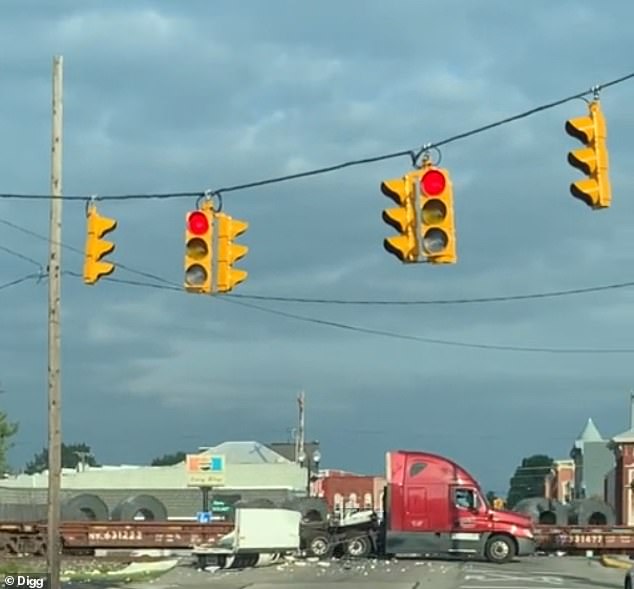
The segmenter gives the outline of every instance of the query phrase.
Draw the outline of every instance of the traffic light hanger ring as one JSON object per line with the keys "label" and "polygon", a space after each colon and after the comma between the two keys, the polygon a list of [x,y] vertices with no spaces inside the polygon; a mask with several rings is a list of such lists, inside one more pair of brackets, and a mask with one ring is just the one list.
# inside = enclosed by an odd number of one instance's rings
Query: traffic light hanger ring
{"label": "traffic light hanger ring", "polygon": [[[590,90],[581,95],[573,97],[582,101],[587,105],[589,105],[593,102],[600,101],[600,96],[601,86],[597,85],[590,88]],[[586,94],[590,94],[588,93],[592,93],[592,99],[586,98]]]}
{"label": "traffic light hanger ring", "polygon": [[96,207],[96,203],[99,199],[97,194],[93,194],[86,200],[85,205],[85,213],[86,217],[88,217],[92,208],[93,211]]}
{"label": "traffic light hanger ring", "polygon": [[[211,209],[215,212],[221,212],[223,207],[222,193],[216,192],[208,189],[201,195],[200,195],[196,201],[196,209],[201,209],[201,205],[203,201],[211,204]],[[217,203],[215,207],[212,201],[215,196]]]}
{"label": "traffic light hanger ring", "polygon": [[[439,166],[442,160],[442,153],[440,149],[432,144],[429,143],[424,145],[420,148],[418,152],[410,152],[412,159],[412,163],[413,167],[417,167],[421,168],[427,163],[431,162],[431,165]],[[438,154],[437,161],[433,162],[431,160],[431,155],[430,153],[432,149]],[[418,165],[418,161],[422,157],[421,163],[422,164]]]}

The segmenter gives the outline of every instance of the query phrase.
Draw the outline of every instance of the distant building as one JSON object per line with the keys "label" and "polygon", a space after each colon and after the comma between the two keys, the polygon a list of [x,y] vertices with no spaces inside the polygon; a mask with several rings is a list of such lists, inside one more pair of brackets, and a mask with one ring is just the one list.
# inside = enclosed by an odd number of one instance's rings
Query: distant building
{"label": "distant building", "polygon": [[607,500],[615,507],[618,525],[633,526],[634,522],[634,394],[630,394],[630,428],[626,431],[613,437],[610,441],[609,445],[616,461],[616,466],[613,472],[606,477]]}
{"label": "distant building", "polygon": [[[64,469],[61,479],[62,497],[68,498],[82,494],[95,495],[105,502],[110,510],[126,498],[150,495],[163,504],[171,518],[194,518],[201,509],[202,498],[200,489],[187,486],[187,476],[184,462],[175,465],[158,467],[126,465],[116,466],[88,467],[84,470]],[[225,455],[225,485],[212,489],[212,498],[231,497],[232,501],[263,497],[278,503],[292,497],[305,495],[307,483],[306,469],[263,444],[253,441],[224,442],[205,451]],[[0,480],[0,520],[21,519],[26,511],[19,506],[40,506],[46,503],[48,479],[48,471],[32,475],[22,474]]]}
{"label": "distant building", "polygon": [[570,503],[573,497],[573,492],[575,472],[575,462],[571,459],[566,459],[562,460],[555,460],[550,474],[546,477],[545,486],[545,497],[556,500],[563,504]]}
{"label": "distant building", "polygon": [[[267,447],[284,457],[291,462],[298,462],[299,458],[296,454],[296,446],[294,442],[274,442],[267,444]],[[313,441],[311,442],[305,442],[304,446],[304,450],[307,456],[311,461],[311,467],[316,466],[312,462],[312,458],[313,454],[316,450],[320,450],[320,445],[318,441]]]}
{"label": "distant building", "polygon": [[604,498],[605,488],[605,477],[614,466],[614,456],[609,446],[609,441],[603,438],[592,419],[590,418],[575,442],[569,456],[574,462],[574,481],[572,499],[579,499],[593,497]]}
{"label": "distant building", "polygon": [[383,510],[383,497],[386,480],[383,476],[362,475],[338,470],[320,471],[320,478],[315,484],[315,495],[324,498],[328,506],[330,512],[339,517],[355,511],[367,509],[374,510],[380,515]]}

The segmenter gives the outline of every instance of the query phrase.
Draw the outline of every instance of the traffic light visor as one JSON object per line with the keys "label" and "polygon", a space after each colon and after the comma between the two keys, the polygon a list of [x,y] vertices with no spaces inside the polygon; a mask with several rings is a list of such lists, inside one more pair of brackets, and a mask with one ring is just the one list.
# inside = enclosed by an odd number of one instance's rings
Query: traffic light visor
{"label": "traffic light visor", "polygon": [[188,219],[188,228],[190,232],[196,235],[202,235],[208,232],[209,228],[209,221],[206,215],[202,212],[198,211],[194,211],[189,214]]}
{"label": "traffic light visor", "polygon": [[587,116],[583,116],[567,120],[565,124],[565,131],[571,136],[583,143],[588,143],[594,139],[594,124],[592,118]]}
{"label": "traffic light visor", "polygon": [[95,233],[98,237],[102,237],[107,234],[114,230],[117,226],[117,222],[116,220],[98,216],[95,216],[92,221],[92,225],[94,228]]}
{"label": "traffic light visor", "polygon": [[424,194],[430,196],[436,196],[440,194],[445,190],[446,184],[446,179],[443,173],[437,170],[432,169],[424,173],[420,181],[421,188]]}

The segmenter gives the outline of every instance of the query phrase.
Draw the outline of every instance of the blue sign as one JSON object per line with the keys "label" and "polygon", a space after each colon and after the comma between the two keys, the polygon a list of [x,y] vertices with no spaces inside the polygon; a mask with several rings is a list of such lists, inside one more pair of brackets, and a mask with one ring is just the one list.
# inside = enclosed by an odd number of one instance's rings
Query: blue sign
{"label": "blue sign", "polygon": [[222,472],[224,469],[223,461],[222,457],[218,456],[213,456],[210,461],[210,470],[213,471],[218,472]]}
{"label": "blue sign", "polygon": [[207,511],[205,512],[197,512],[197,517],[198,523],[209,523],[212,521],[212,517],[213,515],[211,511]]}

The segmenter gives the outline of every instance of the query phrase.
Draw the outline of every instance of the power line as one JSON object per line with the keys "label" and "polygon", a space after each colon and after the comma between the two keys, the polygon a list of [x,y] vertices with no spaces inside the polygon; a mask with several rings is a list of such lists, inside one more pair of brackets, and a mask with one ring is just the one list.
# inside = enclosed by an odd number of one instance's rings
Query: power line
{"label": "power line", "polygon": [[[277,302],[321,304],[373,306],[404,306],[470,304],[517,301],[521,300],[540,299],[560,297],[633,287],[634,281],[557,291],[549,291],[519,295],[495,296],[475,298],[447,299],[397,300],[330,299],[274,296],[270,295],[249,295],[235,294],[211,295],[211,298],[254,300]],[[156,275],[151,274],[160,284],[129,280],[112,277],[104,277],[106,281],[136,286],[147,287],[182,292],[182,287],[175,282]],[[77,277],[81,277],[80,273],[69,271],[64,273]]]}
{"label": "power line", "polygon": [[[486,344],[431,338],[353,325],[345,323],[305,316],[269,308],[222,297],[209,297],[219,300],[242,306],[263,312],[299,321],[337,328],[349,331],[418,342],[436,345],[441,345],[465,348],[499,351],[535,353],[566,354],[634,354],[634,348],[562,348],[518,346]],[[158,289],[182,292],[182,288],[175,283],[162,285],[144,283],[136,281],[120,281],[119,282],[136,286],[146,286]]]}
{"label": "power line", "polygon": [[39,280],[47,276],[40,273],[31,273],[20,278],[1,284],[0,285],[0,291],[20,284],[25,282],[29,280]]}
{"label": "power line", "polygon": [[[50,241],[50,238],[42,234],[10,221],[2,218],[0,218],[0,223],[6,226],[18,231],[22,233],[38,239],[47,243]],[[80,249],[69,245],[64,243],[58,244],[63,248],[67,250],[84,256],[84,252]]]}
{"label": "power line", "polygon": [[380,300],[356,299],[335,299],[300,297],[287,297],[267,295],[255,295],[229,294],[224,296],[237,299],[270,301],[278,302],[344,305],[408,306],[425,305],[443,305],[474,304],[500,302],[561,297],[634,287],[634,281],[629,281],[574,289],[547,291],[523,294],[465,298],[443,299],[425,299],[403,300],[390,299]]}
{"label": "power line", "polygon": [[387,337],[395,339],[413,341],[430,344],[464,348],[501,351],[532,353],[567,354],[634,354],[634,348],[561,348],[539,347],[516,346],[473,343],[403,334],[395,332],[370,328],[295,314],[256,305],[226,298],[218,299],[234,304],[275,315],[310,323],[338,328],[349,331]]}
{"label": "power line", "polygon": [[[634,348],[559,348],[515,346],[474,343],[404,334],[390,331],[364,327],[287,312],[249,303],[225,296],[211,296],[210,299],[214,299],[294,320],[336,328],[348,331],[436,345],[497,351],[533,353],[568,354],[627,354],[634,353]],[[156,289],[182,292],[182,287],[178,283],[157,275],[138,270],[122,264],[116,264],[121,268],[144,277],[148,277],[159,282],[159,284],[150,283],[106,277],[105,280],[136,286],[147,287]],[[13,223],[0,218],[1,223],[39,238],[47,239],[42,235]],[[62,243],[61,246],[77,253],[84,254],[80,249]],[[65,273],[77,277],[81,277],[79,273],[66,271]]]}
{"label": "power line", "polygon": [[[172,284],[171,282],[157,275],[136,269],[130,266],[112,260],[115,266],[136,275],[151,279],[164,284]],[[0,223],[12,228],[23,233],[49,243],[49,237],[7,220],[0,218]],[[84,252],[82,249],[63,243],[58,244],[63,248],[80,255],[84,256]],[[34,259],[33,262],[37,263]]]}
{"label": "power line", "polygon": [[[161,284],[124,279],[109,276],[103,278],[104,281],[134,286],[152,288],[160,290],[164,290],[182,292],[182,288],[174,283],[163,279],[165,283],[159,283]],[[66,270],[64,274],[78,278],[83,278],[83,274],[74,271]]]}
{"label": "power line", "polygon": [[[433,143],[429,143],[418,149],[409,149],[348,161],[333,165],[281,176],[218,188],[211,190],[163,193],[107,195],[62,195],[56,198],[67,200],[119,200],[163,199],[200,197],[210,193],[216,195],[269,185],[329,173],[347,168],[406,156],[410,156],[414,164],[425,151],[437,148],[513,122],[553,108],[595,92],[621,83],[634,77],[634,71],[616,79],[601,84],[593,88],[535,107],[523,112],[503,119],[444,139]],[[37,200],[54,198],[49,194],[34,194],[0,193],[0,198],[8,199]]]}
{"label": "power line", "polygon": [[31,263],[37,266],[38,268],[43,269],[43,265],[39,262],[33,258],[2,245],[0,245],[0,249],[6,253],[15,257]]}
{"label": "power line", "polygon": [[[494,351],[501,351],[531,353],[562,354],[634,354],[634,348],[560,348],[516,346],[474,343],[412,335],[360,326],[291,313],[223,297],[211,296],[208,298],[227,302],[271,314],[304,322],[355,332],[429,344]],[[107,277],[103,280],[141,287],[147,287],[162,290],[182,292],[182,288],[177,283],[164,279],[165,284],[157,284],[111,278]],[[82,276],[78,273],[68,271],[64,273],[77,277]]]}
{"label": "power line", "polygon": [[[455,141],[475,135],[480,133],[533,115],[583,97],[594,92],[623,82],[634,77],[634,72],[606,83],[599,85],[595,88],[566,97],[531,109],[517,115],[506,118],[494,123],[482,126],[473,130],[455,135],[449,138],[434,144],[428,147],[430,149],[437,148]],[[421,150],[418,154],[419,157],[424,150]]]}
{"label": "power line", "polygon": [[[634,287],[634,281],[620,282],[579,288],[511,295],[446,299],[429,299],[407,300],[388,299],[384,300],[354,299],[336,299],[301,297],[287,297],[272,295],[248,295],[232,293],[221,296],[235,299],[277,302],[342,305],[377,306],[453,305],[466,304],[476,304],[562,297],[604,291],[621,289]],[[168,290],[182,290],[180,285],[159,275],[143,271],[121,263],[113,261],[116,266],[133,274],[148,278],[168,287]],[[0,217],[0,223],[26,234],[47,242],[49,238],[44,235]],[[31,262],[42,268],[41,264],[34,259],[9,248],[0,245],[0,249]],[[147,283],[108,277],[109,281],[139,286],[151,286]],[[84,251],[79,248],[62,243],[61,247],[80,255],[84,256]]]}
{"label": "power line", "polygon": [[[225,296],[221,297],[212,296],[208,298],[227,302],[271,314],[304,322],[355,332],[429,344],[495,351],[556,354],[599,354],[603,355],[618,354],[634,354],[634,348],[562,348],[518,346],[487,344],[449,340],[412,335],[360,326],[291,313],[230,299]],[[182,292],[182,288],[175,283],[166,280],[166,284],[157,284],[117,279],[107,277],[103,280],[141,287],[147,287],[162,290]],[[80,277],[78,273],[67,272],[67,274]]]}

